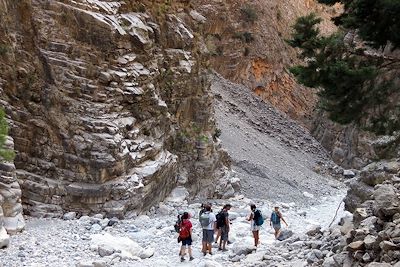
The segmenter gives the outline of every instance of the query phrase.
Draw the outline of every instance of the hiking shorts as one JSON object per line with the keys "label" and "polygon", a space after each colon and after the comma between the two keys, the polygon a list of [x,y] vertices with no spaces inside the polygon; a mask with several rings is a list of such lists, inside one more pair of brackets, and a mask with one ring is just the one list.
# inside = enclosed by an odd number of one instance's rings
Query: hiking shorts
{"label": "hiking shorts", "polygon": [[214,230],[211,230],[203,229],[203,236],[202,241],[210,244],[214,242]]}
{"label": "hiking shorts", "polygon": [[251,226],[251,230],[252,232],[259,231],[261,227],[262,226],[258,226],[254,223],[252,223]]}
{"label": "hiking shorts", "polygon": [[192,245],[192,238],[191,237],[183,240],[182,241],[182,246],[187,246],[185,245],[190,246]]}
{"label": "hiking shorts", "polygon": [[228,232],[229,234],[228,227],[226,226],[222,226],[221,228],[220,226],[221,236],[221,240],[226,241],[228,241]]}
{"label": "hiking shorts", "polygon": [[280,230],[281,228],[281,224],[279,223],[272,223],[273,228],[276,230]]}

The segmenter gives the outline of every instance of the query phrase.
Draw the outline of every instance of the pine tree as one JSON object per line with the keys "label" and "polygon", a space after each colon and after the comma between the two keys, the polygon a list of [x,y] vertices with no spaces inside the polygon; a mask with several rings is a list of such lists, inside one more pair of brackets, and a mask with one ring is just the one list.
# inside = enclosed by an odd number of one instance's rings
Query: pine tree
{"label": "pine tree", "polygon": [[292,46],[301,49],[300,57],[304,59],[306,64],[293,67],[289,70],[295,75],[299,82],[309,87],[319,88],[320,103],[320,107],[327,111],[331,119],[337,122],[344,124],[360,119],[361,112],[364,108],[370,102],[368,96],[366,82],[373,80],[377,73],[376,68],[368,66],[370,62],[361,60],[359,56],[353,53],[345,46],[343,34],[337,33],[327,37],[321,36],[317,25],[321,20],[313,14],[299,18],[293,27],[294,31],[291,39],[287,42]]}
{"label": "pine tree", "polygon": [[14,159],[15,155],[14,151],[7,149],[4,148],[4,147],[8,133],[8,126],[7,122],[5,118],[5,113],[3,109],[0,109],[0,160],[3,160],[10,161]]}
{"label": "pine tree", "polygon": [[344,4],[344,11],[342,15],[334,19],[335,23],[348,29],[357,29],[359,36],[369,43],[372,46],[377,48],[381,46],[385,46],[389,42],[393,44],[394,48],[398,48],[400,45],[400,0],[317,0],[321,3],[332,5],[336,3],[340,3]]}

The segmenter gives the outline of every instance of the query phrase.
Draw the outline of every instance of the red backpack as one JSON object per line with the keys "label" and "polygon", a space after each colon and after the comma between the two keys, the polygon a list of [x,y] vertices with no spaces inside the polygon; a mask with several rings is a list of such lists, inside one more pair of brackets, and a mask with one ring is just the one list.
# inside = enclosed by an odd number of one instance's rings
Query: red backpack
{"label": "red backpack", "polygon": [[187,223],[183,222],[182,222],[180,226],[179,236],[181,240],[182,240],[186,239],[190,237],[190,228],[189,228]]}

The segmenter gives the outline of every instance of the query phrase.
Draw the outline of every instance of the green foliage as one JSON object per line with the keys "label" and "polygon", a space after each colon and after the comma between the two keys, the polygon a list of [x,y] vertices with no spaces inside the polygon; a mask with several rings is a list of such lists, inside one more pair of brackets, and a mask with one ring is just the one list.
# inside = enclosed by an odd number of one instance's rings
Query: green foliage
{"label": "green foliage", "polygon": [[1,57],[6,55],[9,51],[9,46],[4,44],[0,44],[0,55]]}
{"label": "green foliage", "polygon": [[342,15],[334,19],[335,23],[350,29],[357,29],[359,34],[364,40],[369,42],[372,46],[377,47],[386,45],[389,40],[394,45],[394,49],[400,46],[400,0],[317,0],[321,3],[332,5],[339,2],[344,4],[344,11]]}
{"label": "green foliage", "polygon": [[294,26],[294,32],[291,40],[287,40],[290,45],[302,49],[301,57],[306,60],[306,65],[301,65],[293,67],[289,70],[295,75],[299,82],[309,87],[320,88],[319,94],[320,98],[320,107],[328,111],[331,119],[339,123],[345,124],[354,121],[359,121],[363,110],[371,104],[371,99],[375,96],[370,94],[373,79],[377,76],[377,71],[375,67],[370,66],[371,62],[363,60],[358,56],[349,52],[343,40],[343,35],[339,33],[326,37],[320,35],[317,25],[321,20],[312,14],[305,17],[299,18]]}
{"label": "green foliage", "polygon": [[258,18],[256,10],[251,6],[249,5],[245,5],[245,6],[241,8],[241,12],[246,22],[254,23],[257,19]]}
{"label": "green foliage", "polygon": [[301,55],[302,59],[307,57],[309,58],[315,56],[316,50],[320,48],[322,44],[321,41],[323,41],[319,37],[319,31],[316,25],[321,22],[321,19],[317,17],[313,12],[307,16],[298,18],[294,26],[293,25],[294,32],[292,35],[292,39],[286,41],[293,47],[296,47],[302,50]]}
{"label": "green foliage", "polygon": [[235,34],[234,32],[233,38],[239,39],[244,42],[246,43],[250,43],[250,42],[254,41],[254,37],[253,37],[252,33],[248,32],[236,32]]}
{"label": "green foliage", "polygon": [[202,142],[206,142],[206,144],[209,140],[209,138],[205,135],[200,135],[198,139],[198,140]]}
{"label": "green foliage", "polygon": [[282,14],[279,8],[276,13],[276,17],[279,22],[282,18]]}
{"label": "green foliage", "polygon": [[14,159],[15,155],[14,151],[6,149],[4,149],[4,145],[6,141],[6,139],[8,132],[8,126],[5,117],[5,113],[3,109],[0,109],[0,159],[8,161],[10,161]]}

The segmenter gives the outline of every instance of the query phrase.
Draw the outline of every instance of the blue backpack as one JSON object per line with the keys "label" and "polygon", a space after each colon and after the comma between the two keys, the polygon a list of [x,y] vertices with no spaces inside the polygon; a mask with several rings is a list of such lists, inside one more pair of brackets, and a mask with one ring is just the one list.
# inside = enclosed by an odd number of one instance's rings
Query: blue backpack
{"label": "blue backpack", "polygon": [[278,214],[274,211],[273,213],[272,211],[271,218],[271,222],[274,224],[279,224],[280,222],[280,218]]}
{"label": "blue backpack", "polygon": [[254,221],[256,226],[260,226],[264,223],[264,219],[260,210],[255,210],[254,215]]}

